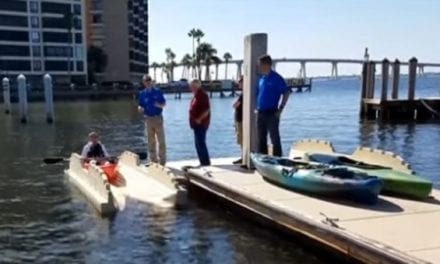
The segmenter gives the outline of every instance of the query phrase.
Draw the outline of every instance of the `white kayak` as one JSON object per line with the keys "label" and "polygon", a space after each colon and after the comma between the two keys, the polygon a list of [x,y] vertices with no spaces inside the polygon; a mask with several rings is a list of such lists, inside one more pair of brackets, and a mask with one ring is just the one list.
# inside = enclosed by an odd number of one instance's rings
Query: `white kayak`
{"label": "white kayak", "polygon": [[65,172],[70,182],[78,188],[102,215],[113,214],[124,209],[128,198],[163,208],[181,207],[185,205],[187,200],[187,191],[177,182],[178,178],[168,169],[158,164],[152,163],[147,166],[141,163],[138,155],[126,150],[119,158],[117,164],[113,165],[114,173],[109,174],[109,167],[92,164],[85,167],[82,162],[79,154],[73,153],[70,158],[69,167]]}

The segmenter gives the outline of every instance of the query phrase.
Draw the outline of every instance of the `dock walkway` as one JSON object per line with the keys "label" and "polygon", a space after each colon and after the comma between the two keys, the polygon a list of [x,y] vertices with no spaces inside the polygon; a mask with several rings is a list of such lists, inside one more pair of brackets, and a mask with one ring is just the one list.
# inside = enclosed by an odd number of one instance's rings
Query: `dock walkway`
{"label": "dock walkway", "polygon": [[[202,168],[190,169],[187,174],[189,182],[217,196],[265,218],[269,221],[283,226],[293,233],[299,233],[342,254],[366,263],[440,263],[440,191],[435,189],[432,193],[433,197],[427,201],[415,201],[386,196],[380,196],[379,202],[375,205],[365,205],[346,202],[316,198],[284,189],[266,182],[257,172],[250,172],[232,164],[233,159],[229,158],[213,159],[213,166]],[[195,165],[196,161],[180,161],[167,164],[171,170],[179,174],[183,174],[182,165]]]}

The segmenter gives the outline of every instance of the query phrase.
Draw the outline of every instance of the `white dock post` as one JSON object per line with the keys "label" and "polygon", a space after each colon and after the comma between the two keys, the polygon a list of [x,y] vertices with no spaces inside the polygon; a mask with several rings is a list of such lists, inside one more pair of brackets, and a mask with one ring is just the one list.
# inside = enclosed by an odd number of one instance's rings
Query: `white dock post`
{"label": "white dock post", "polygon": [[397,59],[396,59],[393,65],[393,82],[392,95],[392,99],[398,99],[399,86],[400,72],[400,61]]}
{"label": "white dock post", "polygon": [[3,95],[4,104],[5,108],[5,113],[7,114],[11,113],[11,109],[10,92],[10,83],[9,79],[5,77],[2,81]]}
{"label": "white dock post", "polygon": [[45,105],[46,119],[47,123],[53,123],[54,119],[54,115],[53,96],[53,88],[52,79],[50,75],[49,74],[45,74],[43,78],[44,87]]}
{"label": "white dock post", "polygon": [[21,123],[27,123],[28,119],[28,103],[26,81],[26,77],[22,74],[20,74],[17,78],[18,89],[19,105],[19,114]]}
{"label": "white dock post", "polygon": [[244,42],[244,71],[243,94],[243,150],[242,154],[243,164],[247,166],[248,169],[252,168],[250,153],[257,151],[257,132],[255,111],[256,107],[256,90],[258,67],[258,61],[259,57],[267,53],[267,34],[263,33],[256,34],[252,34],[245,37]]}
{"label": "white dock post", "polygon": [[385,58],[382,62],[382,86],[381,97],[381,101],[387,101],[388,88],[389,72],[389,67],[390,63],[389,63],[388,59]]}
{"label": "white dock post", "polygon": [[415,96],[416,79],[417,71],[417,66],[418,62],[416,58],[414,57],[409,61],[409,65],[408,82],[409,80],[408,89],[408,100],[414,100]]}
{"label": "white dock post", "polygon": [[367,92],[367,98],[372,99],[374,98],[375,88],[375,74],[376,70],[375,65],[376,67],[375,62],[371,61],[370,60],[368,69]]}

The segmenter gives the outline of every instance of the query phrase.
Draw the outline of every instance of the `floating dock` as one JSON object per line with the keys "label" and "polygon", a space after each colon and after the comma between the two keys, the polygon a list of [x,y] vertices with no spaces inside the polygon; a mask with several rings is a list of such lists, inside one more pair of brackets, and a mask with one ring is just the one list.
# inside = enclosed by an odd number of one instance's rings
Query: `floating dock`
{"label": "floating dock", "polygon": [[167,165],[175,173],[179,175],[185,174],[189,184],[197,186],[248,211],[258,214],[269,222],[282,226],[288,231],[295,234],[301,234],[322,245],[351,258],[366,263],[440,263],[440,190],[434,190],[431,198],[425,201],[419,201],[409,200],[387,196],[380,196],[379,202],[375,205],[369,206],[337,200],[330,200],[313,197],[287,190],[267,182],[256,172],[243,169],[236,165],[232,165],[233,158],[212,159],[213,165],[209,167],[188,169],[186,173],[182,170],[182,166],[198,164],[196,161],[187,161],[171,162]]}

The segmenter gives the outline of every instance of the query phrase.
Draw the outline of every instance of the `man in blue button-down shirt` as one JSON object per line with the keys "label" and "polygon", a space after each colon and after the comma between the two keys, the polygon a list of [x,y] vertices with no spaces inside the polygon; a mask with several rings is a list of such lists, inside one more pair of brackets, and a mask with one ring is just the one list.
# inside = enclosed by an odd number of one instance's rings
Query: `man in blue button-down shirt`
{"label": "man in blue button-down shirt", "polygon": [[[148,151],[150,162],[158,162],[164,166],[166,162],[166,148],[164,128],[162,113],[163,109],[166,105],[166,101],[162,92],[159,88],[154,87],[150,75],[144,75],[142,80],[145,88],[139,93],[139,104],[138,108],[139,112],[143,114],[145,118],[145,124],[148,143]],[[156,142],[158,142],[159,156],[159,161],[158,159]]]}
{"label": "man in blue button-down shirt", "polygon": [[267,136],[269,133],[273,147],[273,156],[282,156],[282,150],[279,129],[279,121],[281,113],[287,102],[290,94],[290,90],[287,86],[283,77],[274,71],[272,69],[272,60],[269,55],[265,55],[259,58],[259,67],[262,75],[258,83],[257,104],[257,109],[258,115],[257,119],[258,133],[258,152],[264,154],[268,154],[267,140]]}

